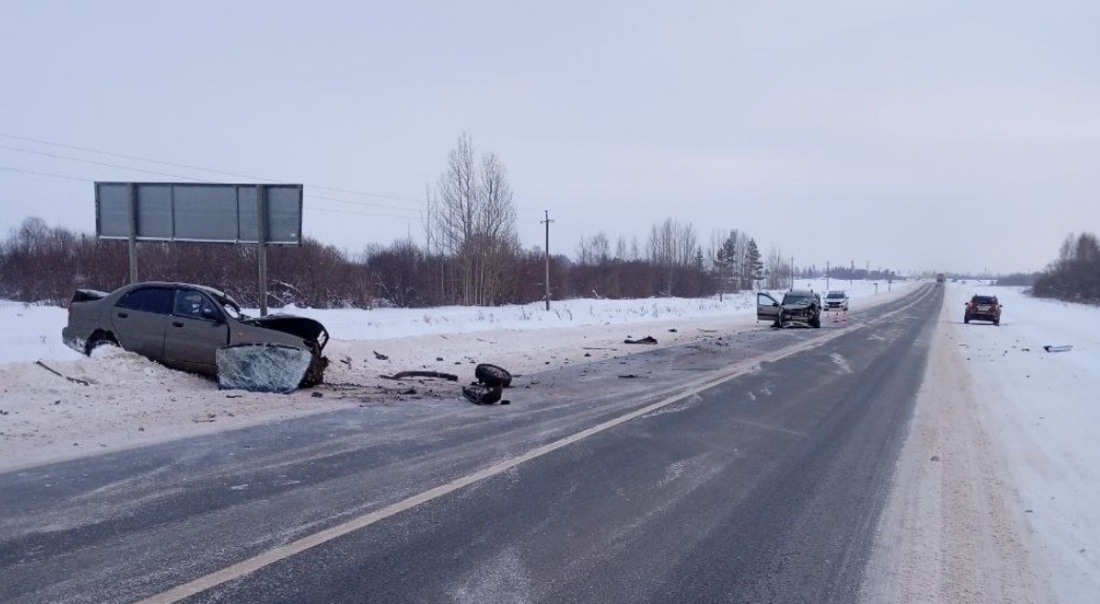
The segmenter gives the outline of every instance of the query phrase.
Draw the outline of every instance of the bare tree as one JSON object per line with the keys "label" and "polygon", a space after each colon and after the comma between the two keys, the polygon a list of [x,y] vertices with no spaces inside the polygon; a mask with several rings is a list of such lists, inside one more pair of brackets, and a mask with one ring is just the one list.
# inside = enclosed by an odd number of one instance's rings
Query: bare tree
{"label": "bare tree", "polygon": [[781,251],[775,247],[771,247],[765,261],[766,289],[782,289],[791,283],[792,276],[790,266],[785,261]]}
{"label": "bare tree", "polygon": [[476,250],[476,263],[478,271],[475,287],[475,303],[484,305],[497,303],[502,270],[519,254],[519,244],[516,229],[516,214],[512,190],[507,179],[504,165],[494,153],[488,153],[482,156],[480,179],[480,205],[478,209],[476,224],[476,235],[480,244]]}
{"label": "bare tree", "polygon": [[696,257],[697,241],[693,226],[682,223],[671,217],[659,224],[652,225],[647,250],[650,261],[663,272],[662,294],[672,295],[676,287],[678,274],[685,268],[691,267]]}
{"label": "bare tree", "polygon": [[[602,265],[607,263],[611,259],[610,244],[606,234],[601,231],[591,237],[582,236],[578,245],[578,263],[582,265]],[[620,244],[622,244],[622,239],[620,238]]]}
{"label": "bare tree", "polygon": [[430,199],[428,212],[432,215],[430,240],[436,242],[442,258],[448,259],[450,278],[444,276],[443,297],[459,304],[492,304],[496,302],[501,271],[506,264],[513,262],[519,250],[513,194],[503,164],[496,155],[491,153],[483,155],[479,166],[475,161],[470,135],[463,133],[449,155],[447,169],[439,179],[436,196]]}
{"label": "bare tree", "polygon": [[615,259],[624,261],[627,260],[627,245],[626,241],[624,237],[620,235],[616,240],[616,244]]}

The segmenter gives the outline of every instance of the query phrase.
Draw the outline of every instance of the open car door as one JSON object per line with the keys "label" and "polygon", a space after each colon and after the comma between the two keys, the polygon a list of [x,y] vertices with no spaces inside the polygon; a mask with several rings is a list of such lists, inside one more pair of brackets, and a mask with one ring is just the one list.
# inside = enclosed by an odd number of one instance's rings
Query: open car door
{"label": "open car door", "polygon": [[781,311],[780,303],[775,298],[768,294],[760,291],[757,295],[757,320],[765,320],[773,322],[778,319]]}

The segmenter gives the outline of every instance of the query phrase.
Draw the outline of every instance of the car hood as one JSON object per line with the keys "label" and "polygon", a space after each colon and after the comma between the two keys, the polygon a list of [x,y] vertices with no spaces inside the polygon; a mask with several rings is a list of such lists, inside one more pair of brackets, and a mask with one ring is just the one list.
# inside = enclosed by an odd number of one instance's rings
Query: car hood
{"label": "car hood", "polygon": [[283,314],[256,318],[250,317],[240,319],[241,323],[274,330],[294,335],[307,340],[315,341],[323,349],[329,338],[328,332],[320,322],[309,318]]}

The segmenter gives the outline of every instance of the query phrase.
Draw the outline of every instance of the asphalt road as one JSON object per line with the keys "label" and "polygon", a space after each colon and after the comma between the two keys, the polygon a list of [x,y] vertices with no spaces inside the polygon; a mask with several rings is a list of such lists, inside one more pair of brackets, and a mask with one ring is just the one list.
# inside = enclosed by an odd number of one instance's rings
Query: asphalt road
{"label": "asphalt road", "polygon": [[763,325],[748,332],[715,335],[696,344],[639,353],[624,361],[606,361],[517,378],[508,406],[477,407],[455,399],[342,411],[0,475],[0,602],[235,602],[854,602],[923,374],[932,328],[942,300],[942,288],[927,287],[903,299],[852,315],[850,323],[826,322],[822,330],[772,330]]}

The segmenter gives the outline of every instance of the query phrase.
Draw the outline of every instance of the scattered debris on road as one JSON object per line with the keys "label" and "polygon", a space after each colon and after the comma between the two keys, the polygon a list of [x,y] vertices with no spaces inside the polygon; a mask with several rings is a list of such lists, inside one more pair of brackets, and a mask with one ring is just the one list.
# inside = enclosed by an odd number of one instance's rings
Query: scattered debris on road
{"label": "scattered debris on road", "polygon": [[475,377],[477,382],[492,387],[498,386],[502,388],[507,388],[511,386],[512,376],[510,372],[499,366],[491,364],[483,363],[475,366]]}
{"label": "scattered debris on road", "polygon": [[1072,350],[1072,345],[1044,345],[1044,350],[1048,352],[1066,352]]}
{"label": "scattered debris on road", "polygon": [[395,380],[401,380],[411,378],[427,378],[444,379],[448,381],[458,381],[458,376],[454,374],[434,371],[404,371],[391,375],[381,375],[380,377],[384,379]]}
{"label": "scattered debris on road", "polygon": [[383,354],[376,351],[372,351],[374,355],[377,360],[389,360],[388,356]]}
{"label": "scattered debris on road", "polygon": [[65,379],[73,383],[77,383],[88,387],[91,383],[82,379],[70,377],[65,375],[50,367],[40,360],[37,360],[36,364],[57,376]]}
{"label": "scattered debris on road", "polygon": [[482,405],[488,405],[501,401],[502,395],[502,388],[499,386],[491,387],[478,384],[462,387],[463,396],[472,403]]}
{"label": "scattered debris on road", "polygon": [[632,339],[629,337],[624,340],[624,344],[648,344],[653,345],[658,344],[657,340],[651,336],[647,336],[639,339]]}
{"label": "scattered debris on road", "polygon": [[508,370],[496,365],[485,363],[476,365],[475,372],[476,381],[470,385],[462,388],[462,394],[470,402],[480,405],[490,405],[498,402],[502,405],[510,404],[509,400],[502,400],[503,388],[511,388],[513,376]]}

